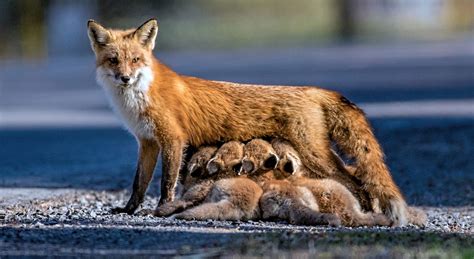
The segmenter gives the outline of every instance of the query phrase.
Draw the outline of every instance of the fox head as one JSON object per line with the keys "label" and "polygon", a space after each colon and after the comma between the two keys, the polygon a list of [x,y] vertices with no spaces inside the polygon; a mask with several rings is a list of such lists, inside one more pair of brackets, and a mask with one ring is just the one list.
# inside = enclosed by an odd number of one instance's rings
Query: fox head
{"label": "fox head", "polygon": [[136,29],[124,30],[118,30],[106,29],[98,23],[92,20],[88,20],[88,34],[92,48],[96,56],[97,72],[98,81],[111,87],[122,88],[129,88],[139,86],[140,81],[147,81],[151,82],[153,77],[151,68],[153,61],[153,57],[152,50],[154,49],[156,36],[158,31],[158,25],[156,19],[151,19]]}

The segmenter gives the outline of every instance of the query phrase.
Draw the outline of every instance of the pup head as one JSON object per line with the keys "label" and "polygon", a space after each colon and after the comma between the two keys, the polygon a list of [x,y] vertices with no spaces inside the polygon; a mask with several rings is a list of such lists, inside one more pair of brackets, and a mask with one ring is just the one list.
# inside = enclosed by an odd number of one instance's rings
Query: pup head
{"label": "pup head", "polygon": [[198,177],[204,174],[208,161],[213,157],[217,150],[217,147],[209,146],[205,147],[202,147],[193,155],[188,163],[188,170],[189,174],[193,177]]}
{"label": "pup head", "polygon": [[128,88],[136,86],[140,80],[151,81],[152,76],[151,67],[153,60],[153,56],[152,51],[155,45],[155,41],[158,30],[158,25],[156,19],[150,19],[136,29],[124,30],[117,30],[107,29],[93,20],[88,20],[88,34],[92,48],[96,56],[97,72],[97,78],[100,84],[118,88]]}
{"label": "pup head", "polygon": [[244,157],[242,161],[242,168],[245,173],[250,174],[254,173],[260,170],[266,170],[266,171],[274,169],[278,166],[279,158],[275,151],[270,143],[264,140],[260,139],[253,139],[244,146]]}
{"label": "pup head", "polygon": [[288,175],[295,175],[300,171],[302,164],[298,154],[291,144],[288,141],[280,139],[275,139],[272,141],[272,145],[276,153],[280,158],[278,165],[279,171]]}
{"label": "pup head", "polygon": [[215,155],[209,161],[207,164],[207,170],[210,175],[216,174],[220,172],[233,172],[238,175],[241,173],[242,164],[241,162],[243,155],[243,149],[244,145],[240,142],[236,141],[229,141],[221,146],[217,151]]}

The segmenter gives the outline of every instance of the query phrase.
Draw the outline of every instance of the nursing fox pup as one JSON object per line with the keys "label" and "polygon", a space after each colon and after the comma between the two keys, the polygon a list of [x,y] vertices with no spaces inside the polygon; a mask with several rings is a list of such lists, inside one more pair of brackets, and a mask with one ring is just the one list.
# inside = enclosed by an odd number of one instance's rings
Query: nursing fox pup
{"label": "nursing fox pup", "polygon": [[262,197],[260,203],[263,219],[270,218],[280,215],[291,215],[292,212],[282,206],[275,206],[275,200],[280,201],[277,203],[285,204],[287,200],[294,200],[300,198],[287,192],[291,186],[297,186],[300,188],[306,188],[314,199],[317,205],[317,211],[337,215],[343,226],[372,226],[376,225],[389,226],[393,223],[383,214],[367,212],[363,212],[359,203],[352,193],[344,186],[340,183],[332,179],[312,179],[307,177],[307,169],[302,165],[298,154],[288,142],[278,139],[272,140],[272,146],[280,158],[279,169],[286,179],[267,183]]}
{"label": "nursing fox pup", "polygon": [[280,137],[289,140],[301,157],[302,162],[314,176],[337,178],[349,186],[350,175],[331,151],[331,141],[335,142],[342,151],[356,162],[355,176],[372,197],[377,198],[384,213],[399,226],[407,224],[407,206],[384,161],[384,155],[363,112],[355,105],[336,92],[313,87],[295,87],[250,85],[213,81],[180,75],[158,61],[152,54],[158,30],[157,20],[151,19],[136,29],[126,30],[107,29],[91,19],[88,23],[88,34],[96,59],[98,83],[104,88],[115,110],[122,118],[127,128],[136,138],[139,144],[139,159],[131,197],[126,206],[114,211],[133,213],[142,201],[151,178],[160,152],[163,164],[160,205],[172,201],[183,157],[183,149],[188,145],[195,147],[231,140],[244,141],[261,137]]}
{"label": "nursing fox pup", "polygon": [[[254,139],[245,145],[242,152],[242,144],[233,140],[225,144],[215,152],[216,148],[203,147],[192,157],[188,165],[189,172],[184,182],[184,193],[182,197],[159,207],[154,214],[158,216],[168,216],[174,214],[173,218],[192,220],[204,220],[208,219],[223,220],[238,220],[263,219],[284,220],[297,225],[367,226],[382,225],[387,226],[393,223],[383,214],[362,212],[359,203],[349,190],[339,183],[331,179],[311,179],[304,176],[306,171],[302,165],[298,155],[288,142],[275,139],[272,144],[260,139]],[[208,174],[202,172],[197,179],[192,172],[197,169],[206,170],[216,159],[221,160],[219,170]],[[419,221],[410,214],[409,222],[420,226],[424,223],[423,218],[419,217]]]}
{"label": "nursing fox pup", "polygon": [[[184,192],[181,198],[164,204],[156,209],[153,215],[160,216],[168,216],[172,214],[174,218],[192,220],[190,219],[203,220],[211,219],[218,220],[247,220],[259,218],[260,214],[258,205],[262,190],[257,183],[245,177],[238,177],[241,172],[241,162],[243,155],[243,144],[236,141],[231,141],[226,143],[216,151],[216,148],[206,147],[200,148],[193,156],[188,164],[188,173],[185,177],[184,182]],[[201,172],[196,175],[196,171]]]}

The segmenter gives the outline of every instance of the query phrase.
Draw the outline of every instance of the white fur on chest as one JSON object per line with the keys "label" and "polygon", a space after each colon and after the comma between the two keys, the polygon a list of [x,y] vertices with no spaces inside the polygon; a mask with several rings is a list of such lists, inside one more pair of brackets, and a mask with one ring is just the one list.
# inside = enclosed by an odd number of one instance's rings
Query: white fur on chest
{"label": "white fur on chest", "polygon": [[111,105],[115,112],[118,113],[127,129],[138,138],[145,138],[150,139],[154,137],[155,126],[151,119],[143,114],[147,108],[149,104],[148,90],[153,78],[153,74],[151,68],[147,67],[140,69],[139,73],[140,75],[138,80],[134,85],[124,88],[116,85],[112,77],[110,72],[103,68],[99,67],[97,70],[97,81],[104,89]]}

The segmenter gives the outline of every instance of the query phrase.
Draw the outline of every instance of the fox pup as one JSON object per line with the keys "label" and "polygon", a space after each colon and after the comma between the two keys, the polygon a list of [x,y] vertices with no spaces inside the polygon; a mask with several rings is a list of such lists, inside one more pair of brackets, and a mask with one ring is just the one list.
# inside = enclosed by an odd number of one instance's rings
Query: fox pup
{"label": "fox pup", "polygon": [[230,141],[221,146],[212,158],[205,160],[211,151],[205,148],[201,148],[191,159],[187,168],[207,168],[208,176],[200,175],[200,179],[193,178],[193,173],[189,173],[185,182],[185,192],[182,198],[165,204],[157,208],[154,215],[161,216],[168,216],[175,213],[181,212],[173,216],[176,218],[190,220],[194,219],[199,220],[213,219],[218,220],[240,220],[253,219],[259,217],[258,200],[262,192],[260,187],[254,182],[247,178],[241,177],[236,177],[240,172],[240,165],[243,154],[243,144],[236,141]]}
{"label": "fox pup", "polygon": [[204,146],[199,148],[197,152],[193,155],[188,163],[187,169],[189,174],[194,177],[204,176],[206,172],[206,167],[209,161],[215,154],[218,149],[217,147],[213,146]]}
{"label": "fox pup", "polygon": [[[197,219],[202,220],[206,219],[235,220],[255,219],[259,217],[262,210],[258,207],[262,193],[262,189],[253,180],[258,182],[265,187],[267,181],[273,182],[274,175],[266,174],[257,174],[254,172],[266,171],[275,169],[279,160],[269,142],[259,139],[254,139],[245,145],[243,149],[245,157],[242,160],[242,170],[246,171],[248,177],[232,178],[227,178],[219,180],[215,182],[204,203],[175,215],[174,217],[180,219]],[[335,225],[339,224],[338,218],[333,215],[324,215],[320,213],[316,213],[312,207],[317,206],[313,196],[306,188],[300,187],[288,186],[287,191],[303,198],[289,204],[272,204],[277,205],[288,206],[292,209],[287,210],[291,213],[290,222],[294,224],[309,224],[313,223],[317,220],[318,224],[325,223]],[[218,172],[218,177],[227,177],[229,170],[240,175],[240,171],[235,170],[235,163],[239,161],[235,155],[239,154],[242,159],[242,153],[236,144],[230,145],[236,142],[229,142],[220,148],[216,154],[208,163],[207,169],[214,167],[211,164],[219,160]],[[169,207],[169,204],[178,203],[180,202],[171,202],[160,207],[158,210]],[[199,185],[191,186],[191,190],[202,190]],[[184,197],[190,196],[188,191]],[[195,195],[198,197],[203,195]]]}
{"label": "fox pup", "polygon": [[406,204],[385,163],[383,153],[362,110],[338,93],[315,87],[296,87],[249,85],[207,80],[178,74],[157,60],[152,53],[158,31],[158,25],[156,19],[150,19],[136,29],[124,30],[107,29],[91,19],[88,23],[88,34],[92,48],[96,56],[97,81],[105,90],[116,112],[121,116],[126,127],[136,138],[139,144],[139,157],[132,195],[124,208],[117,208],[115,212],[133,213],[142,201],[156,164],[157,156],[161,153],[163,163],[160,205],[173,200],[178,176],[183,158],[183,148],[188,145],[195,147],[230,140],[245,141],[261,137],[280,137],[289,140],[299,154],[303,163],[313,174],[325,177],[347,178],[350,174],[338,164],[331,150],[331,141],[335,141],[344,153],[356,161],[356,170],[354,174],[362,183],[365,190],[378,199],[385,214],[400,226],[406,224]]}
{"label": "fox pup", "polygon": [[299,225],[331,225],[336,226],[340,225],[340,221],[337,216],[318,212],[318,205],[312,193],[306,188],[292,185],[286,178],[286,174],[277,169],[280,159],[270,143],[261,139],[254,139],[245,145],[244,150],[244,158],[242,161],[242,169],[244,174],[251,179],[255,180],[262,187],[263,193],[259,201],[260,210],[262,219],[267,220],[287,220],[289,223]]}
{"label": "fox pup", "polygon": [[[379,213],[366,213],[362,212],[360,205],[352,193],[344,186],[338,182],[331,179],[311,179],[304,176],[304,172],[307,170],[301,162],[299,156],[289,142],[279,139],[273,139],[272,145],[277,153],[281,158],[279,166],[280,170],[286,173],[290,181],[296,186],[305,187],[310,190],[316,199],[319,206],[319,210],[323,212],[335,214],[339,216],[344,226],[372,226],[377,225],[388,226],[394,223],[383,214]],[[426,216],[423,211],[410,207],[408,209],[409,213],[408,221],[413,224],[423,226],[426,220]]]}

